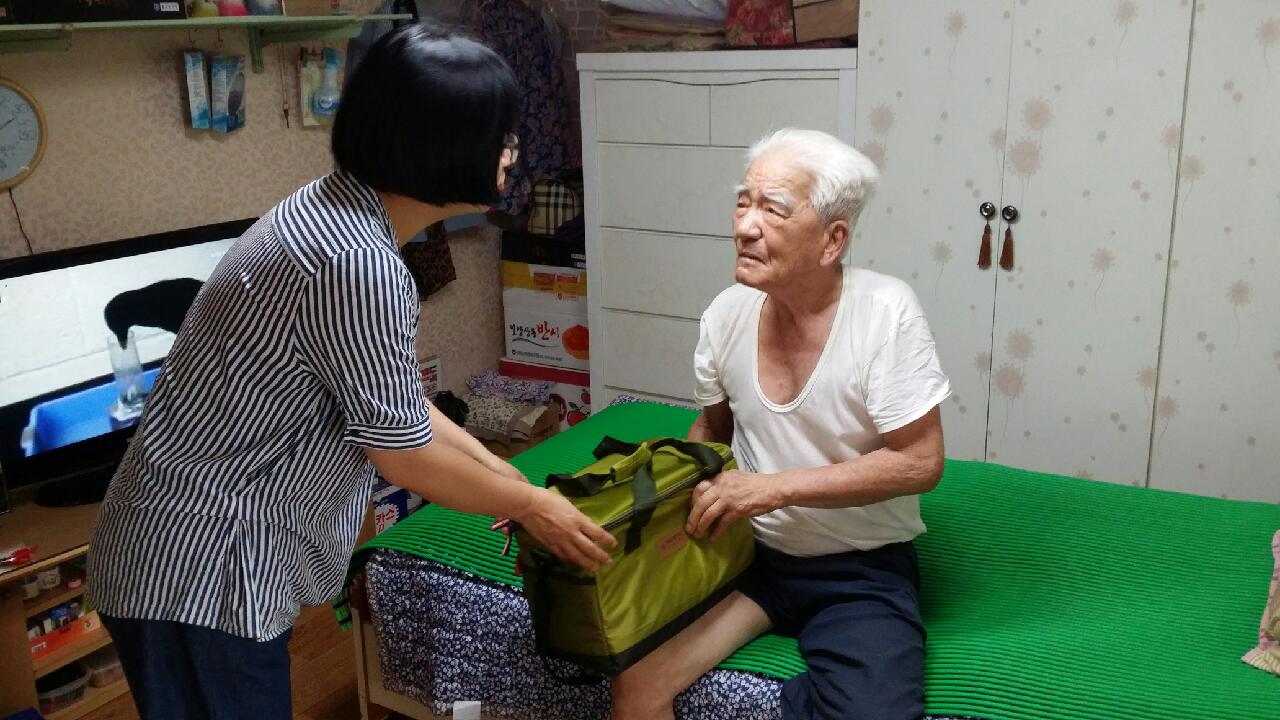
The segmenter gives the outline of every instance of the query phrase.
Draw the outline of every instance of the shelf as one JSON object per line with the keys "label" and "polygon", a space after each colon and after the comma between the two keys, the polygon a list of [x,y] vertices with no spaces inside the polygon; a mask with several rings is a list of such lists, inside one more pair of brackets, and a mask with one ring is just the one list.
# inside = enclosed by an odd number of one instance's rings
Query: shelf
{"label": "shelf", "polygon": [[[45,611],[69,601],[84,594],[85,588],[83,574],[69,565],[65,565],[60,568],[63,576],[63,583],[59,586],[50,590],[44,590],[35,598],[23,601],[25,617],[29,619]],[[74,589],[68,588],[66,582],[71,579],[81,579],[81,585]]]}
{"label": "shelf", "polygon": [[75,720],[129,692],[127,681],[121,680],[103,687],[88,687],[82,700],[60,711],[45,716],[46,720]]}
{"label": "shelf", "polygon": [[105,627],[100,625],[95,629],[90,631],[78,639],[48,654],[33,661],[34,674],[36,678],[42,677],[111,643],[111,639]]}
{"label": "shelf", "polygon": [[366,21],[412,20],[410,14],[381,14],[377,15],[293,16],[262,16],[199,18],[168,20],[0,25],[0,53],[52,51],[68,50],[73,35],[78,32],[151,30],[244,30],[247,34],[253,70],[260,74],[263,70],[262,50],[271,44],[349,39],[359,36]]}

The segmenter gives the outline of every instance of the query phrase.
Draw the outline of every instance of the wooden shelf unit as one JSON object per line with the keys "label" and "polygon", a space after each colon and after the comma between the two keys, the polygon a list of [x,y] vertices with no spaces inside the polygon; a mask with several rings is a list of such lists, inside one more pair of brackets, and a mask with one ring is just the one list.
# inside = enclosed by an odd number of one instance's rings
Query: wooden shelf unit
{"label": "wooden shelf unit", "polygon": [[[63,565],[62,570],[63,582],[58,587],[43,591],[35,598],[23,601],[25,617],[29,619],[52,608],[72,600],[83,595],[85,591],[84,574],[70,565]],[[80,586],[73,588],[67,587],[70,580],[79,580]]]}
{"label": "wooden shelf unit", "polygon": [[96,629],[32,662],[34,675],[38,679],[87,655],[110,644],[111,639],[105,627],[100,625]]}
{"label": "wooden shelf unit", "polygon": [[410,14],[383,14],[377,15],[289,16],[262,16],[195,18],[176,20],[148,20],[130,21],[0,25],[0,53],[15,52],[66,51],[75,33],[82,32],[154,30],[244,30],[247,34],[253,70],[257,73],[264,72],[262,50],[271,44],[301,42],[316,40],[342,40],[358,37],[367,21],[413,20]]}
{"label": "wooden shelf unit", "polygon": [[88,687],[82,700],[59,711],[45,716],[47,720],[76,720],[123,695],[129,691],[127,681],[121,680],[103,687]]}

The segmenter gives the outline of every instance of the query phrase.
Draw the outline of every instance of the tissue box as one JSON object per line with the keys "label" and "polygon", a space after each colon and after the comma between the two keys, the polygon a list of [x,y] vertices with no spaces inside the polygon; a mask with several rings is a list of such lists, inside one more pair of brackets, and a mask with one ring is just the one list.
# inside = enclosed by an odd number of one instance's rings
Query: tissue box
{"label": "tissue box", "polygon": [[0,24],[16,23],[20,24],[136,20],[169,20],[186,18],[185,3],[181,0],[0,0]]}
{"label": "tissue box", "polygon": [[229,133],[245,126],[245,65],[243,56],[232,56],[224,55],[211,58],[210,63],[211,91],[211,129],[217,132]]}
{"label": "tissue box", "polygon": [[184,52],[184,66],[185,70],[190,114],[190,126],[195,129],[210,129],[210,114],[208,81],[206,76],[205,57],[203,52],[196,50]]}

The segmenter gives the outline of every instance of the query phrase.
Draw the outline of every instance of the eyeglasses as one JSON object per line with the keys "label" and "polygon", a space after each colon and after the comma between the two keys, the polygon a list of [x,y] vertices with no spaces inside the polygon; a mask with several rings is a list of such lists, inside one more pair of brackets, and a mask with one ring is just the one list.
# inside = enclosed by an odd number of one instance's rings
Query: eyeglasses
{"label": "eyeglasses", "polygon": [[519,139],[517,135],[513,133],[508,133],[504,136],[503,145],[504,150],[510,153],[510,164],[514,165],[519,157],[520,147]]}

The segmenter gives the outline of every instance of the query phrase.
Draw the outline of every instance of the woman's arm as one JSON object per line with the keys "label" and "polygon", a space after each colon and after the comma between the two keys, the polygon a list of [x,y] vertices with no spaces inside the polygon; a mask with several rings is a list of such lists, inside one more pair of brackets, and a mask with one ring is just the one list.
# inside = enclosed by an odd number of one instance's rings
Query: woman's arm
{"label": "woman's arm", "polygon": [[486,468],[502,476],[524,482],[526,478],[513,466],[490,451],[477,439],[455,423],[432,403],[430,403],[430,420],[435,441],[452,447],[464,453]]}

